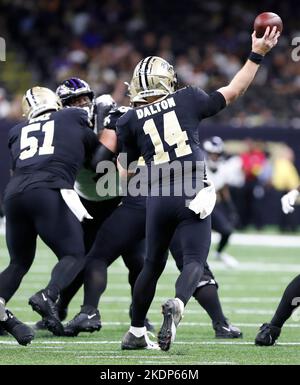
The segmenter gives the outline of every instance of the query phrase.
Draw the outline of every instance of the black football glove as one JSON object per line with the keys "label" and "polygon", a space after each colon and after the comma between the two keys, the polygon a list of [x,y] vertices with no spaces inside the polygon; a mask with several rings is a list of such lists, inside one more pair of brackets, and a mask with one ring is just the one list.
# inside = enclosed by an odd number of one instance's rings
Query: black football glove
{"label": "black football glove", "polygon": [[104,94],[102,95],[97,97],[95,101],[95,109],[96,117],[97,131],[99,132],[104,126],[104,121],[107,116],[108,116],[109,112],[115,108],[116,108],[116,103],[112,97],[108,94]]}

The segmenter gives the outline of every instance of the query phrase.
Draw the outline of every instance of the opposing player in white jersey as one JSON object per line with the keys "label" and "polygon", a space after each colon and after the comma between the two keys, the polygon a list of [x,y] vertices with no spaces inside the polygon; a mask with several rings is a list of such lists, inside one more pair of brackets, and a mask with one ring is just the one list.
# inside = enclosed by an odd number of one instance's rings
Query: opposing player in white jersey
{"label": "opposing player in white jersey", "polygon": [[228,166],[224,155],[224,145],[223,141],[220,137],[214,136],[204,141],[203,146],[206,156],[206,169],[208,178],[213,181],[217,194],[217,202],[212,214],[212,229],[220,234],[220,240],[218,243],[215,253],[215,259],[222,261],[226,265],[230,267],[235,267],[238,265],[238,261],[230,255],[224,252],[224,250],[228,244],[230,236],[234,230],[234,227],[237,216],[236,210],[231,198],[229,189],[226,182],[229,180],[229,174],[231,171]]}

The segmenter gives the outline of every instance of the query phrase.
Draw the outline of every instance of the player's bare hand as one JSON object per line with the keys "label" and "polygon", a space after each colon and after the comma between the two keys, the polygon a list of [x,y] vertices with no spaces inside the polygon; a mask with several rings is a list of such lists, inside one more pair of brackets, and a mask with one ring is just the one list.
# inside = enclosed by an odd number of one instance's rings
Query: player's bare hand
{"label": "player's bare hand", "polygon": [[267,53],[277,44],[280,35],[280,31],[277,31],[277,27],[275,25],[272,30],[268,26],[263,37],[261,38],[257,38],[256,36],[256,32],[254,31],[252,35],[252,51],[259,54],[264,56]]}

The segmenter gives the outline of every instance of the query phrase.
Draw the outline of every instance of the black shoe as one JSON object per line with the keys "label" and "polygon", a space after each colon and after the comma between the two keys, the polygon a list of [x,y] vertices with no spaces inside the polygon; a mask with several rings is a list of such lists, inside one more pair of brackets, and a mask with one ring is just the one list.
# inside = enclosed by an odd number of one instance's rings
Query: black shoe
{"label": "black shoe", "polygon": [[40,321],[36,322],[35,326],[34,324],[34,329],[37,330],[48,330],[47,328],[45,319],[41,319]]}
{"label": "black shoe", "polygon": [[226,321],[222,322],[215,322],[213,323],[213,327],[215,331],[215,337],[218,338],[231,339],[238,338],[242,338],[243,336],[242,332],[236,327],[230,324]]}
{"label": "black shoe", "polygon": [[68,322],[64,328],[64,332],[65,336],[76,336],[81,332],[91,332],[98,331],[102,328],[101,321],[99,311],[95,309],[95,310],[88,313],[81,312],[76,315],[72,320]]}
{"label": "black shoe", "polygon": [[157,343],[150,341],[150,340],[147,334],[144,335],[140,337],[137,337],[129,331],[124,335],[124,336],[121,343],[121,349],[124,350],[148,349],[160,350],[159,349],[159,347]]}
{"label": "black shoe", "polygon": [[3,321],[0,322],[1,327],[15,338],[20,345],[26,346],[26,345],[31,343],[31,342],[34,338],[34,333],[32,329],[30,327],[23,323],[19,320],[8,310],[6,310],[7,318],[8,316],[7,320]]}
{"label": "black shoe", "polygon": [[58,314],[60,321],[64,321],[67,317],[68,313],[68,309],[66,308],[62,308],[58,305],[60,304],[56,304],[56,306]]}
{"label": "black shoe", "polygon": [[255,345],[262,346],[271,346],[275,343],[281,332],[281,328],[272,325],[268,323],[264,323],[260,328],[260,330],[256,337],[255,341]]}
{"label": "black shoe", "polygon": [[5,336],[9,334],[5,331],[5,330],[1,325],[1,321],[0,323],[0,336]]}
{"label": "black shoe", "polygon": [[44,290],[41,290],[29,299],[29,303],[34,311],[41,315],[45,322],[47,329],[57,336],[61,336],[64,335],[64,330],[63,326],[60,321],[57,310],[54,303]]}
{"label": "black shoe", "polygon": [[[68,309],[66,308],[59,308],[59,307],[56,303],[55,306],[57,310],[60,321],[64,321],[66,318],[68,313]],[[44,319],[42,319],[36,323],[34,327],[35,330],[47,330],[47,328],[46,323]]]}
{"label": "black shoe", "polygon": [[160,330],[158,334],[158,343],[161,349],[161,350],[168,351],[172,342],[174,342],[176,334],[176,329],[182,317],[179,304],[175,299],[168,299],[162,306],[162,313],[164,317],[163,323]]}
{"label": "black shoe", "polygon": [[147,331],[154,333],[155,331],[155,329],[153,325],[148,318],[146,318],[144,323],[144,327],[145,326]]}

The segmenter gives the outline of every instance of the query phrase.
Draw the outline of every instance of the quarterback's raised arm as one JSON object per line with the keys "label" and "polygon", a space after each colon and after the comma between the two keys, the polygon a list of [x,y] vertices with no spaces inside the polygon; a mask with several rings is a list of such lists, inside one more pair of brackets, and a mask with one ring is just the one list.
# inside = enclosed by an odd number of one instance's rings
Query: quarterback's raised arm
{"label": "quarterback's raised arm", "polygon": [[234,101],[246,91],[253,80],[261,62],[264,56],[277,44],[280,33],[275,26],[272,30],[268,26],[262,38],[257,38],[254,30],[252,37],[252,51],[247,61],[244,65],[234,77],[230,83],[226,86],[219,89],[218,90],[224,97],[226,101],[227,105]]}

